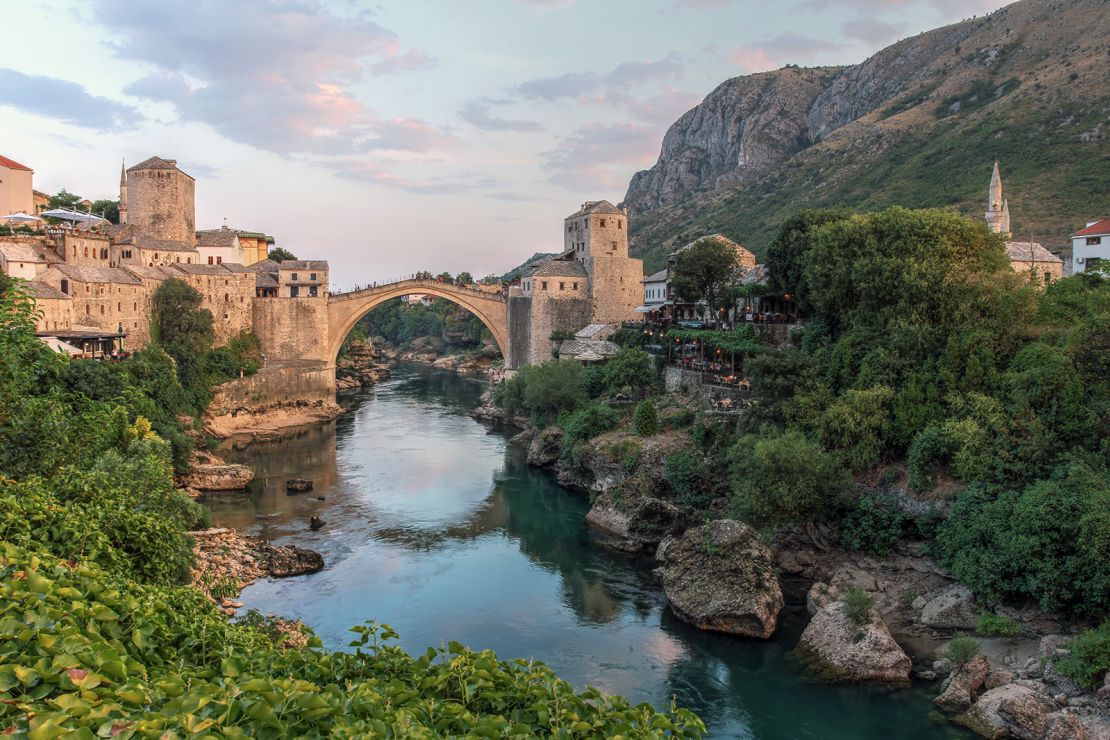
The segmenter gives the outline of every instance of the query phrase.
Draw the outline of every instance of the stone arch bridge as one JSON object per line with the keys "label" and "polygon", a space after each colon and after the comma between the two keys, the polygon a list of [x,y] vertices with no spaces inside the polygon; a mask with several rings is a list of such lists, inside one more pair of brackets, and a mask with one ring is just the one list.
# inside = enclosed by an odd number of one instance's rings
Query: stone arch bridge
{"label": "stone arch bridge", "polygon": [[488,292],[475,288],[458,286],[434,280],[410,279],[349,292],[329,295],[327,303],[328,323],[327,352],[330,362],[334,362],[345,339],[358,320],[378,305],[391,299],[413,294],[426,294],[443,298],[463,307],[479,318],[490,331],[508,366],[510,361],[509,344],[508,311],[507,302],[500,292]]}

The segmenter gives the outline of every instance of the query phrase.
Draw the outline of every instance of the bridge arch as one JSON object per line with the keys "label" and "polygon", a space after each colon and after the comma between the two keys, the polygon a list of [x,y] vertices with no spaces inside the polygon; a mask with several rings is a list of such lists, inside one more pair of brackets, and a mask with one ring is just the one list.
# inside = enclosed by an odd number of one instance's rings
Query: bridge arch
{"label": "bridge arch", "polygon": [[477,317],[491,333],[507,365],[510,357],[508,335],[507,304],[500,293],[490,293],[473,288],[460,287],[432,280],[413,279],[330,296],[328,302],[328,360],[334,363],[344,341],[355,324],[372,309],[386,301],[415,293],[433,295],[450,301],[464,308]]}

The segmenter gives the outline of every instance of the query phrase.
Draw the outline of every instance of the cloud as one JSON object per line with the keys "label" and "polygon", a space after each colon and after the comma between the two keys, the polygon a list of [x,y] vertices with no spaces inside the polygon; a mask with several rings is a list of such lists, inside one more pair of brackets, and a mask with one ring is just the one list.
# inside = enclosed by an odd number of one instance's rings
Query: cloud
{"label": "cloud", "polygon": [[[417,151],[451,142],[454,137],[419,120],[379,118],[348,89],[370,75],[425,69],[435,61],[418,51],[404,49],[396,35],[363,14],[341,17],[318,0],[287,0],[283,2],[256,2],[244,0],[206,0],[173,0],[138,4],[125,0],[95,0],[93,18],[113,32],[110,46],[118,57],[150,65],[155,71],[133,82],[125,90],[130,94],[171,105],[182,119],[205,123],[229,139],[281,154],[306,153],[342,155],[377,149],[410,149]],[[212,22],[218,9],[219,22]]]}
{"label": "cloud", "polygon": [[544,126],[538,121],[511,119],[494,116],[491,112],[491,107],[504,101],[496,101],[485,98],[479,98],[467,102],[459,113],[459,117],[479,130],[490,131],[535,132],[544,130]]}
{"label": "cloud", "polygon": [[[627,165],[641,166],[659,153],[660,135],[656,128],[633,123],[608,124],[590,124],[576,129],[561,141],[557,149],[544,153],[542,157],[545,168],[550,171],[549,181],[572,189],[596,192],[600,189],[623,189],[627,182]],[[620,172],[611,172],[610,165],[622,165]]]}
{"label": "cloud", "polygon": [[572,72],[552,77],[532,79],[519,84],[514,89],[515,93],[526,98],[539,99],[550,102],[565,98],[587,99],[610,91],[623,92],[629,88],[643,83],[681,77],[685,64],[679,54],[673,53],[662,59],[645,61],[632,61],[621,63],[607,73],[601,74],[590,72]]}
{"label": "cloud", "polygon": [[76,126],[102,131],[117,131],[130,128],[143,121],[144,117],[134,108],[108,98],[92,95],[82,86],[74,82],[41,75],[29,75],[10,68],[0,68],[0,105],[5,105]]}
{"label": "cloud", "polygon": [[826,40],[802,35],[792,31],[788,31],[763,42],[733,49],[729,55],[730,60],[747,72],[759,72],[778,68],[790,63],[797,64],[812,62],[828,54],[836,53],[842,49],[839,45]]}
{"label": "cloud", "polygon": [[896,40],[908,30],[908,25],[903,23],[888,23],[873,17],[861,17],[844,22],[841,26],[841,33],[848,38],[856,39],[873,46],[884,46]]}
{"label": "cloud", "polygon": [[504,188],[508,182],[479,173],[462,173],[451,176],[437,176],[421,179],[407,177],[396,172],[383,163],[362,159],[347,159],[340,162],[336,169],[336,174],[346,179],[373,184],[414,193],[430,195],[441,194],[457,194],[484,188]]}

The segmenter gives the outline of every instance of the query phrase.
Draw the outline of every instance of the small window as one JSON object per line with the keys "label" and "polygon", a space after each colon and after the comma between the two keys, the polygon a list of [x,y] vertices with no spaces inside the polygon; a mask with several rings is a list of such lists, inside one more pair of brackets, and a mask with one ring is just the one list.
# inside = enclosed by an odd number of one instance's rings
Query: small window
{"label": "small window", "polygon": [[191,257],[188,257],[187,259],[187,263],[190,264],[191,264]]}
{"label": "small window", "polygon": [[617,221],[617,227],[619,231],[622,227],[622,221],[623,220],[619,219]]}
{"label": "small window", "polygon": [[105,313],[105,308],[103,304],[101,305],[100,306],[100,311],[101,315],[104,315]]}
{"label": "small window", "polygon": [[547,281],[542,281],[541,284],[541,289],[543,290],[547,290]]}
{"label": "small window", "polygon": [[84,248],[84,256],[87,257],[88,257],[88,248],[86,245]]}
{"label": "small window", "polygon": [[293,281],[297,281],[298,279],[298,273],[292,273],[291,276],[291,280]]}
{"label": "small window", "polygon": [[310,297],[318,297],[318,290],[317,286],[313,285],[314,286],[309,286],[308,293]]}
{"label": "small window", "polygon": [[604,219],[600,219],[600,223],[599,224],[601,228],[607,227],[606,226],[606,219],[602,218]]}
{"label": "small window", "polygon": [[61,288],[61,292],[66,293],[64,294],[69,294],[69,283],[68,279],[62,279],[60,283]]}
{"label": "small window", "polygon": [[122,304],[121,302],[117,302],[117,311],[120,312],[122,311]]}
{"label": "small window", "polygon": [[214,257],[212,256],[208,256],[207,260],[209,265],[215,264],[214,263]]}
{"label": "small window", "polygon": [[216,264],[222,264],[222,256],[217,256],[216,259]]}
{"label": "small window", "polygon": [[1086,237],[1086,245],[1093,246],[1101,244],[1101,237]]}
{"label": "small window", "polygon": [[224,298],[225,302],[230,302],[229,294],[227,293],[226,292]]}
{"label": "small window", "polygon": [[573,282],[572,285],[572,289],[574,290],[578,290],[578,284],[577,282]]}
{"label": "small window", "polygon": [[559,283],[559,290],[561,291],[565,291],[565,282],[561,281]]}
{"label": "small window", "polygon": [[316,281],[317,279],[317,273],[310,273],[310,281]]}
{"label": "small window", "polygon": [[1044,274],[1044,284],[1046,285],[1050,284],[1052,276],[1051,273],[1046,271]]}
{"label": "small window", "polygon": [[175,263],[180,263],[180,258],[181,257],[177,256],[175,258]]}
{"label": "small window", "polygon": [[299,287],[297,286],[291,286],[290,289],[290,296],[293,297],[298,297],[299,295]]}

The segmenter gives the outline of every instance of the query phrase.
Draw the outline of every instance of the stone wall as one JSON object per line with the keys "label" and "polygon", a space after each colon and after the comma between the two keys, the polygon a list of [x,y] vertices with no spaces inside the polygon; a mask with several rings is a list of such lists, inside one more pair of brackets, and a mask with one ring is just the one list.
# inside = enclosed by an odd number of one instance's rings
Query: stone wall
{"label": "stone wall", "polygon": [[127,223],[139,227],[140,232],[159,239],[182,241],[191,243],[195,241],[195,184],[194,179],[177,169],[147,169],[127,171],[127,190],[128,200]]}
{"label": "stone wall", "polygon": [[323,362],[291,362],[268,365],[252,376],[220,384],[213,389],[213,398],[206,413],[216,417],[233,414],[243,410],[255,411],[299,404],[334,403],[335,383],[334,368]]}
{"label": "stone wall", "polygon": [[[254,323],[255,283],[255,274],[250,272],[226,272],[212,274],[191,274],[182,272],[173,276],[184,281],[200,293],[202,297],[201,307],[210,311],[213,317],[214,346],[224,345],[231,338],[243,331],[251,331]],[[167,272],[179,272],[170,267]]]}
{"label": "stone wall", "polygon": [[727,398],[732,400],[734,404],[746,399],[750,392],[742,391],[738,388],[713,385],[703,383],[703,377],[701,372],[673,366],[667,366],[665,370],[665,388],[667,392],[682,392],[696,399],[701,406],[708,407],[718,400]]}
{"label": "stone wall", "polygon": [[113,266],[112,252],[108,236],[96,234],[67,231],[63,234],[60,251],[65,255],[61,258],[68,264],[83,266],[108,267]]}
{"label": "stone wall", "polygon": [[35,297],[35,307],[38,312],[36,319],[36,331],[43,332],[63,331],[72,329],[73,317],[73,300],[69,299]]}
{"label": "stone wall", "polygon": [[274,297],[270,298],[259,298],[254,301],[253,318],[254,330],[261,342],[263,356],[267,364],[280,363],[294,359],[321,361],[333,367],[335,358],[330,356],[327,345],[328,331],[328,319],[327,298],[288,298]]}
{"label": "stone wall", "polygon": [[517,369],[529,363],[531,356],[532,326],[532,300],[531,296],[510,295],[508,302],[508,350],[509,356],[505,358],[505,367],[511,369]]}
{"label": "stone wall", "polygon": [[141,282],[117,268],[112,271],[121,275],[119,282],[89,282],[69,277],[56,267],[43,271],[38,280],[62,292],[62,281],[67,280],[68,294],[72,296],[72,324],[114,331],[121,326],[126,334],[125,350],[140,349],[150,341],[149,291]]}
{"label": "stone wall", "polygon": [[591,297],[591,323],[614,323],[640,318],[633,310],[641,304],[643,296],[641,281],[643,277],[643,261],[616,254],[592,256],[584,262],[590,275]]}
{"label": "stone wall", "polygon": [[556,294],[537,293],[532,296],[530,342],[527,364],[539,364],[552,359],[554,346],[550,339],[552,332],[559,330],[577,331],[591,322],[590,301],[585,298],[560,297]]}

